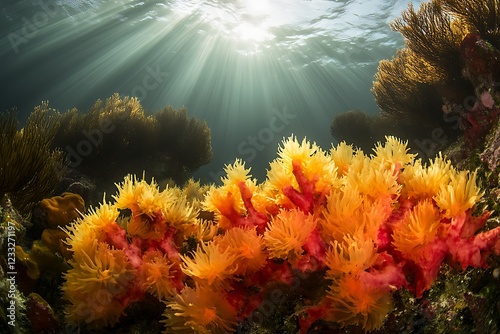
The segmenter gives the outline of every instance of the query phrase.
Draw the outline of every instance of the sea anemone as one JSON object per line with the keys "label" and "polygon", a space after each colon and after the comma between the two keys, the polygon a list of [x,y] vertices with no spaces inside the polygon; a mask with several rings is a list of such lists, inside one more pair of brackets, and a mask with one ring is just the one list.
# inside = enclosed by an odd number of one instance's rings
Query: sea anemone
{"label": "sea anemone", "polygon": [[336,240],[331,243],[332,247],[328,252],[326,256],[326,264],[329,269],[327,272],[327,277],[333,279],[343,274],[355,274],[360,271],[365,270],[372,266],[377,259],[377,248],[373,241],[368,239],[364,239],[357,237],[353,237],[349,235],[345,235],[341,243]]}
{"label": "sea anemone", "polygon": [[123,300],[134,279],[134,271],[123,250],[112,249],[106,244],[95,239],[86,241],[92,245],[90,254],[82,251],[74,253],[74,257],[69,261],[72,267],[65,275],[65,282],[62,288],[69,303],[66,309],[67,321],[80,324],[85,323],[93,327],[99,327],[111,325],[117,322],[127,305]]}
{"label": "sea anemone", "polygon": [[67,244],[73,252],[83,252],[89,254],[93,254],[92,243],[88,240],[94,240],[103,241],[105,237],[104,229],[108,226],[115,223],[118,218],[119,213],[115,206],[111,205],[104,200],[103,203],[97,208],[92,208],[82,218],[61,228],[68,234]]}
{"label": "sea anemone", "polygon": [[210,287],[196,284],[195,288],[185,287],[182,292],[171,297],[166,303],[167,307],[163,315],[168,319],[161,321],[166,324],[166,329],[165,333],[186,334],[223,334],[235,331],[236,321],[236,312],[224,297],[224,292],[220,291],[215,291]]}
{"label": "sea anemone", "polygon": [[141,273],[140,278],[144,289],[157,297],[158,299],[163,300],[177,292],[174,279],[176,270],[177,269],[173,268],[176,263],[171,261],[161,251],[149,251],[143,255],[143,263],[140,272]]}
{"label": "sea anemone", "polygon": [[218,231],[218,227],[213,221],[205,220],[197,218],[194,223],[190,224],[183,224],[179,226],[180,231],[181,230],[185,240],[191,237],[200,242],[208,242],[214,238]]}
{"label": "sea anemone", "polygon": [[325,240],[335,239],[340,240],[344,234],[355,234],[357,229],[359,229],[358,221],[360,217],[360,208],[363,204],[364,196],[360,195],[356,187],[343,187],[339,189],[333,189],[327,197],[327,202],[326,207],[322,210],[323,218],[321,221],[322,233]]}
{"label": "sea anemone", "polygon": [[367,286],[359,275],[345,275],[333,283],[327,293],[327,297],[332,301],[331,310],[327,320],[339,322],[344,325],[359,324],[366,331],[370,331],[381,327],[387,314],[393,309],[392,299],[390,294],[384,289],[379,289]]}
{"label": "sea anemone", "polygon": [[298,178],[296,170],[298,166],[304,179],[312,184],[312,190],[316,193],[325,194],[329,192],[331,186],[340,186],[340,180],[337,176],[336,168],[332,159],[320,148],[315,143],[311,143],[304,138],[300,144],[294,136],[290,136],[288,139],[284,139],[282,145],[280,145],[277,159],[270,163],[270,168],[267,174],[268,191],[275,193],[277,195],[276,202],[287,207],[291,206],[290,199],[282,193],[285,188],[305,191],[300,187],[304,186]]}
{"label": "sea anemone", "polygon": [[374,161],[363,155],[357,155],[345,176],[344,185],[348,187],[355,187],[361,194],[368,195],[372,200],[379,199],[383,199],[389,202],[395,201],[399,195],[401,188],[397,181],[398,179],[398,173],[393,169],[387,169],[385,165],[379,162]]}
{"label": "sea anemone", "polygon": [[438,193],[433,198],[440,209],[444,210],[444,217],[451,218],[472,208],[484,194],[476,184],[477,171],[472,172],[466,171],[457,172],[451,173],[449,184],[442,184]]}
{"label": "sea anemone", "polygon": [[332,160],[337,168],[337,176],[341,176],[346,174],[348,170],[350,165],[351,165],[355,155],[363,153],[359,150],[355,151],[352,146],[347,144],[344,141],[339,143],[336,147],[332,147],[329,152]]}
{"label": "sea anemone", "polygon": [[307,215],[297,209],[293,209],[288,211],[282,210],[278,215],[273,218],[264,235],[264,242],[268,249],[271,257],[294,260],[300,257],[304,251],[303,247],[311,233],[316,228],[317,220],[311,215]]}
{"label": "sea anemone", "polygon": [[450,175],[453,171],[450,161],[444,159],[440,152],[436,158],[432,160],[428,166],[423,166],[421,160],[416,160],[413,164],[406,166],[400,177],[400,182],[404,184],[403,193],[410,198],[421,199],[432,198],[437,194],[443,184],[448,184],[450,180]]}
{"label": "sea anemone", "polygon": [[323,219],[320,220],[321,224],[322,235],[325,241],[330,242],[333,240],[341,240],[344,235],[365,235],[373,240],[377,239],[377,233],[380,226],[389,216],[393,210],[389,201],[378,199],[373,200],[366,195],[363,195],[358,192],[356,187],[350,187],[346,186],[339,189],[334,189],[327,198],[327,202],[326,206],[322,211]]}
{"label": "sea anemone", "polygon": [[199,211],[189,202],[185,196],[181,195],[175,199],[165,204],[165,208],[163,216],[163,219],[169,223],[169,224],[177,227],[186,224],[190,224],[194,223],[198,215]]}
{"label": "sea anemone", "polygon": [[245,164],[237,158],[234,164],[227,164],[224,169],[228,176],[222,178],[223,185],[217,188],[213,186],[209,188],[202,204],[205,211],[214,212],[219,225],[223,229],[230,229],[233,225],[232,219],[242,217],[247,214],[247,210],[241,190],[243,188],[247,189],[251,195],[257,190],[256,180],[251,178],[250,169],[245,169]]}
{"label": "sea anemone", "polygon": [[264,250],[265,246],[262,239],[262,235],[257,235],[256,228],[249,229],[233,228],[226,232],[223,236],[218,237],[214,242],[220,246],[218,247],[226,248],[238,256],[238,267],[234,274],[243,276],[254,273],[264,266],[268,255]]}
{"label": "sea anemone", "polygon": [[390,170],[394,170],[394,172],[399,172],[399,170],[414,160],[415,154],[408,153],[407,142],[403,142],[395,137],[391,136],[385,136],[386,142],[383,144],[379,141],[374,149],[374,153],[375,153],[372,157],[372,161],[377,165],[381,165]]}
{"label": "sea anemone", "polygon": [[432,242],[436,238],[440,224],[440,218],[439,213],[432,202],[428,200],[420,202],[409,212],[405,215],[402,221],[395,226],[393,234],[393,244],[395,248],[409,258],[417,262],[420,260],[422,247]]}
{"label": "sea anemone", "polygon": [[201,243],[193,253],[192,257],[188,256],[181,256],[183,263],[181,267],[182,271],[196,280],[210,286],[221,286],[225,285],[224,280],[230,278],[236,271],[238,267],[236,263],[237,255],[227,248],[224,250],[212,241],[207,243]]}
{"label": "sea anemone", "polygon": [[145,180],[137,180],[137,176],[127,175],[122,183],[116,185],[118,189],[118,195],[113,196],[117,208],[122,209],[130,209],[133,216],[142,215],[142,214],[146,215],[150,218],[153,218],[159,212],[163,212],[165,204],[171,202],[174,198],[171,193],[167,190],[160,192],[157,185],[153,179],[149,185]]}

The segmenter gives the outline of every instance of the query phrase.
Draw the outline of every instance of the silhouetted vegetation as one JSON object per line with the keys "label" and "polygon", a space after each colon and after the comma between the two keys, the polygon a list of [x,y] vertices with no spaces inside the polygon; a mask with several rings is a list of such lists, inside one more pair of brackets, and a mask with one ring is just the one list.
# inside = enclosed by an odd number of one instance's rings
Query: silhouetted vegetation
{"label": "silhouetted vegetation", "polygon": [[129,173],[140,175],[145,171],[158,179],[172,178],[180,182],[185,180],[190,173],[211,160],[212,156],[210,131],[206,123],[195,118],[188,117],[186,108],[175,109],[168,106],[156,113],[147,115],[137,99],[128,97],[120,98],[117,93],[103,102],[99,99],[86,114],[74,109],[60,115],[61,127],[54,140],[53,145],[64,150],[70,167],[100,181],[110,179],[114,182]]}
{"label": "silhouetted vegetation", "polygon": [[[339,115],[335,117],[331,126],[332,136],[363,146],[371,146],[364,131],[369,128],[370,138],[377,142],[384,134],[395,135],[410,141],[410,146],[416,141],[433,137],[436,130],[448,139],[437,144],[441,150],[462,132],[473,142],[483,137],[496,115],[496,111],[487,111],[482,105],[474,104],[485,93],[487,98],[495,95],[495,83],[500,77],[500,55],[498,49],[500,40],[500,0],[477,1],[473,0],[433,0],[427,3],[422,3],[417,12],[411,4],[401,17],[391,22],[391,28],[401,33],[405,38],[405,48],[399,51],[393,59],[380,61],[372,90],[377,104],[382,112],[378,115],[362,117],[358,114]],[[348,134],[354,128],[356,133]]]}
{"label": "silhouetted vegetation", "polygon": [[17,118],[17,112],[13,110],[5,113],[0,114],[0,196],[9,193],[15,207],[25,212],[41,199],[50,195],[59,182],[59,172],[63,171],[63,155],[61,151],[50,148],[53,139],[59,127],[58,118],[54,111],[48,107],[48,103],[44,103],[36,107],[27,120],[24,128],[19,130],[19,122]]}

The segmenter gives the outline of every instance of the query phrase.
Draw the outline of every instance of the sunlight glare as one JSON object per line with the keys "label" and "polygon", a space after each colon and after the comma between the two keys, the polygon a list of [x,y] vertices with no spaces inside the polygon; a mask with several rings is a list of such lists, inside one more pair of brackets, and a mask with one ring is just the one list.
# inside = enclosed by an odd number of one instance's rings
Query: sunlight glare
{"label": "sunlight glare", "polygon": [[270,26],[269,21],[271,8],[270,8],[268,0],[253,0],[251,1],[243,1],[243,13],[241,22],[234,30],[235,35],[240,39],[245,41],[260,42],[272,39],[274,36],[267,31]]}

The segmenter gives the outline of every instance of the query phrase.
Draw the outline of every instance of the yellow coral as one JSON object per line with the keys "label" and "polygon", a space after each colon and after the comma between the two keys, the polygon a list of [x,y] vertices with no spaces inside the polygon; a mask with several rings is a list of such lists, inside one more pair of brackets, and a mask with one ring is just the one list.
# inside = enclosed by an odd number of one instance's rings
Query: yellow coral
{"label": "yellow coral", "polygon": [[332,159],[334,163],[337,168],[337,172],[339,176],[345,175],[349,169],[350,164],[351,165],[354,158],[355,154],[362,154],[362,152],[360,151],[355,152],[352,146],[345,143],[346,142],[340,142],[336,147],[332,147],[329,152]]}
{"label": "yellow coral", "polygon": [[170,201],[166,206],[164,213],[164,219],[171,225],[176,226],[180,226],[184,224],[189,224],[194,223],[198,215],[199,211],[193,207],[193,205],[189,202],[187,200],[185,196],[178,196],[174,201]]}
{"label": "yellow coral", "polygon": [[359,208],[362,206],[364,198],[359,193],[355,187],[343,187],[339,189],[333,189],[327,198],[327,202],[326,206],[322,211],[324,219],[321,220],[322,234],[327,241],[334,239],[340,240],[344,234],[354,234],[359,227]]}
{"label": "yellow coral", "polygon": [[123,250],[112,249],[106,244],[93,239],[87,241],[90,245],[90,253],[76,252],[70,263],[73,267],[65,275],[65,282],[62,287],[66,299],[70,302],[66,308],[67,322],[90,323],[96,327],[100,327],[115,324],[123,313],[124,309],[121,303],[117,301],[118,297],[123,297],[134,278],[134,271]]}
{"label": "yellow coral", "polygon": [[115,224],[118,217],[119,213],[115,206],[114,206],[104,201],[98,208],[91,208],[84,216],[84,217],[62,228],[68,235],[66,242],[73,252],[83,252],[89,254],[93,251],[91,249],[92,245],[88,240],[95,240],[102,241],[103,235],[102,230],[111,224]]}
{"label": "yellow coral", "polygon": [[328,197],[326,206],[322,211],[323,219],[320,220],[322,231],[322,236],[326,242],[330,242],[335,239],[340,240],[347,234],[354,236],[366,237],[376,241],[379,226],[388,218],[392,211],[391,201],[380,199],[372,199],[365,195],[360,194],[354,186],[350,187],[346,186],[332,191]]}
{"label": "yellow coral", "polygon": [[326,258],[326,264],[329,269],[326,276],[331,279],[334,279],[343,274],[355,274],[360,271],[365,270],[374,264],[378,255],[376,246],[372,240],[353,237],[349,235],[344,235],[342,243],[336,240],[331,243],[332,247],[328,252]]}
{"label": "yellow coral", "polygon": [[190,178],[184,185],[180,190],[182,195],[185,196],[188,201],[192,204],[194,208],[201,209],[201,204],[209,187],[208,185],[200,185],[200,182]]}
{"label": "yellow coral", "polygon": [[251,178],[250,169],[246,169],[244,162],[237,158],[234,164],[229,164],[225,166],[226,177],[221,178],[223,185],[220,187],[210,187],[207,192],[204,200],[202,204],[204,210],[214,212],[220,227],[224,229],[228,229],[232,227],[231,223],[225,215],[234,211],[238,215],[242,216],[247,213],[240,193],[240,185],[244,185],[252,193],[256,192],[257,188],[257,180]]}
{"label": "yellow coral", "polygon": [[167,319],[162,321],[166,326],[165,333],[186,334],[223,334],[235,331],[236,323],[236,312],[232,306],[228,303],[220,291],[215,291],[209,287],[196,284],[195,288],[185,287],[181,293],[175,295],[166,303],[167,307],[164,313]]}
{"label": "yellow coral", "polygon": [[241,159],[236,159],[233,164],[229,164],[225,166],[224,171],[226,172],[226,176],[221,178],[222,181],[225,187],[230,187],[235,185],[237,189],[239,182],[247,183],[245,182],[250,181],[251,185],[255,186],[256,181],[251,179],[250,168],[246,169],[245,164]]}
{"label": "yellow coral", "polygon": [[291,210],[282,210],[278,215],[274,217],[264,233],[264,242],[268,249],[271,257],[293,260],[297,259],[302,255],[303,251],[302,247],[311,233],[315,228],[317,223],[317,219],[311,215],[307,215],[296,208]]}
{"label": "yellow coral", "polygon": [[404,188],[403,189],[405,196],[420,199],[431,198],[436,195],[443,184],[449,184],[450,176],[453,170],[451,166],[451,162],[444,159],[441,153],[434,159],[430,162],[429,166],[423,166],[420,159],[415,161],[413,165],[406,166],[404,171],[400,174],[400,182],[404,184]]}
{"label": "yellow coral", "polygon": [[383,163],[371,160],[369,158],[360,156],[354,160],[346,176],[345,182],[346,186],[357,188],[360,193],[370,196],[373,199],[385,199],[388,201],[393,201],[398,197],[402,186],[397,182],[398,178],[398,173],[393,169],[387,169]]}
{"label": "yellow coral", "polygon": [[408,153],[407,142],[403,142],[395,137],[391,136],[385,136],[386,141],[383,146],[382,143],[378,142],[374,150],[374,155],[371,160],[374,162],[375,166],[380,165],[390,170],[394,170],[396,172],[414,160],[415,154]]}
{"label": "yellow coral", "polygon": [[229,249],[221,250],[223,249],[213,242],[201,243],[191,257],[189,256],[181,256],[183,263],[181,267],[182,271],[187,275],[189,275],[198,281],[211,286],[221,286],[225,285],[224,280],[230,278],[234,274],[237,269],[236,258],[237,260],[237,255],[232,253]]}
{"label": "yellow coral", "polygon": [[393,234],[393,244],[395,248],[406,256],[416,261],[419,261],[420,254],[419,250],[425,245],[433,240],[437,234],[440,223],[440,218],[439,213],[432,202],[428,200],[420,202],[413,208],[411,212],[407,213],[401,222],[395,226]]}
{"label": "yellow coral", "polygon": [[445,217],[451,218],[472,208],[480,199],[484,194],[476,184],[477,170],[471,173],[468,171],[461,171],[450,174],[450,180],[449,184],[442,184],[438,193],[433,198],[437,204],[444,212]]}
{"label": "yellow coral", "polygon": [[174,199],[171,193],[167,190],[160,192],[157,185],[153,179],[149,185],[145,180],[137,180],[137,176],[127,175],[122,183],[116,185],[118,189],[118,195],[114,195],[115,203],[116,207],[120,209],[131,209],[133,216],[144,214],[151,218],[152,218],[159,212],[163,212],[165,204],[170,202]]}
{"label": "yellow coral", "polygon": [[200,219],[196,219],[194,223],[190,224],[184,224],[178,227],[183,231],[183,236],[186,241],[189,237],[194,237],[195,240],[202,242],[206,242],[212,240],[218,232],[218,227],[214,222],[206,220]]}
{"label": "yellow coral", "polygon": [[[278,195],[276,199],[277,203],[282,204],[288,204],[289,200],[281,193],[283,189],[290,186],[299,190],[299,186],[293,171],[293,164],[298,163],[306,179],[314,183],[315,186],[314,191],[320,193],[328,193],[331,187],[336,187],[340,186],[340,180],[337,176],[335,164],[329,155],[328,155],[320,148],[315,143],[311,143],[304,138],[300,144],[294,136],[291,136],[283,141],[282,145],[280,145],[277,159],[270,163],[270,168],[267,174],[267,184],[274,189],[274,193]],[[269,188],[268,191],[273,191]]]}

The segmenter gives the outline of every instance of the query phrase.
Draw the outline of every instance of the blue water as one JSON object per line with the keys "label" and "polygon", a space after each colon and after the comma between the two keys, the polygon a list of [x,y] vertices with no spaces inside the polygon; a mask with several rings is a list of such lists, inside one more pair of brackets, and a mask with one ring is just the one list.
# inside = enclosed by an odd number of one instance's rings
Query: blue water
{"label": "blue water", "polygon": [[330,123],[336,114],[352,109],[361,109],[370,113],[378,112],[370,89],[380,59],[390,59],[403,44],[402,37],[387,25],[407,7],[408,0],[372,0],[312,1],[292,0],[206,1],[113,1],[95,0],[77,1],[38,1],[2,1],[0,46],[1,110],[16,106],[24,117],[43,100],[49,100],[52,107],[62,111],[74,107],[85,112],[97,98],[104,99],[115,92],[139,97],[145,109],[152,112],[168,104],[176,107],[187,106],[190,115],[207,121],[212,133],[213,161],[196,172],[195,176],[206,182],[216,181],[223,166],[238,157],[246,160],[254,176],[263,179],[268,162],[274,158],[282,138],[293,134],[315,141],[326,150],[331,146]]}

